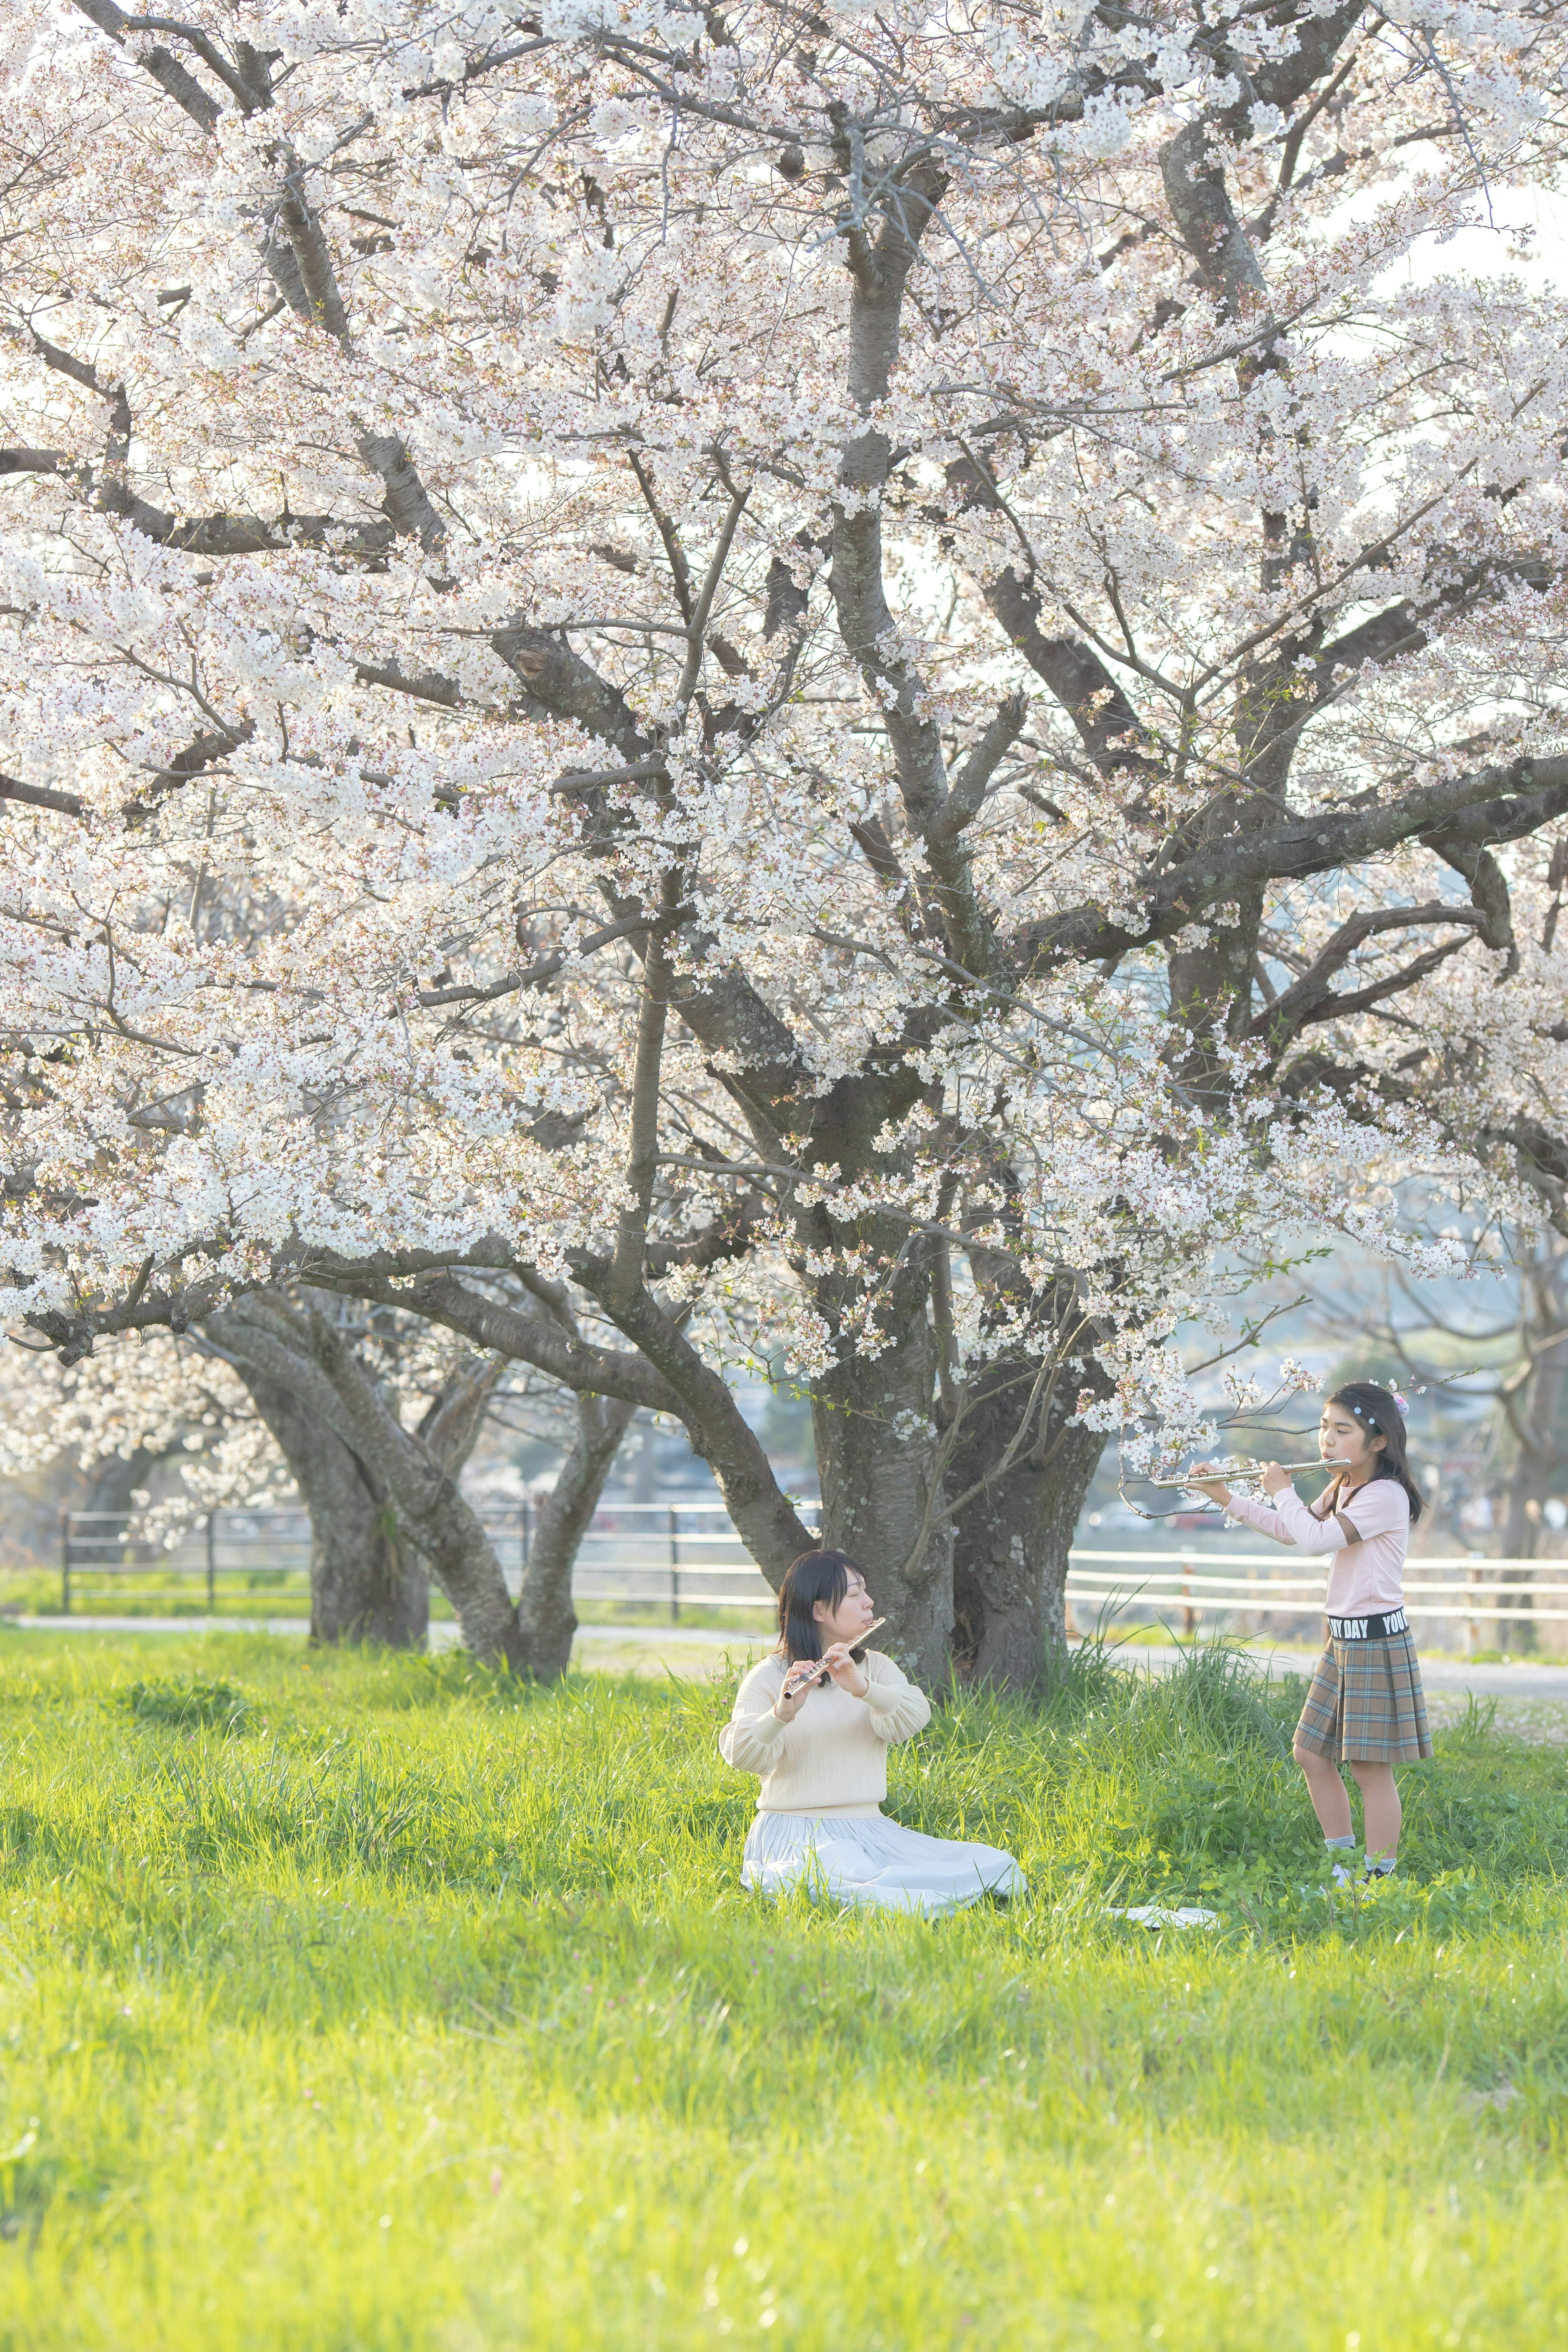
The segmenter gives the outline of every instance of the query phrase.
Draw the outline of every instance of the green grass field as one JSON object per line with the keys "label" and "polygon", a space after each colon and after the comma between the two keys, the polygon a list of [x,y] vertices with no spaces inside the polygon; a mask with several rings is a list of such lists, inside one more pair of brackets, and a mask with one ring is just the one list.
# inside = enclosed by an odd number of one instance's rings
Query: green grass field
{"label": "green grass field", "polygon": [[[1568,2346],[1568,1974],[1564,1963],[1568,1764],[1561,1749],[1500,1740],[1472,1716],[1408,1781],[1405,1862],[1373,1902],[1323,1898],[1321,1849],[1282,1748],[1293,1705],[1210,1656],[1165,1684],[1134,1685],[1087,1653],[1047,1709],[964,1700],[895,1759],[890,1810],[913,1825],[1007,1843],[1031,1874],[1029,1901],[931,1925],[759,1907],[734,1882],[753,1785],[722,1767],[712,1741],[730,1686],[580,1676],[553,1693],[508,1687],[463,1662],[305,1654],[282,1640],[37,1636],[1,1633],[0,2346],[190,2352],[480,2352],[487,2347],[1132,2347],[1391,2352],[1396,2347]],[[1219,1909],[1222,1927],[1155,1937],[1107,1918],[1110,1902],[1185,1897]]]}

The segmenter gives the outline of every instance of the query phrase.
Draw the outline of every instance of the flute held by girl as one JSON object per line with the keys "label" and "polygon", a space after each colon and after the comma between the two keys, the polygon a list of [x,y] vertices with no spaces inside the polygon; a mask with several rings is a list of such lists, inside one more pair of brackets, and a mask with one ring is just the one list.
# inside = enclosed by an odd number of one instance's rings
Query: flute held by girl
{"label": "flute held by girl", "polygon": [[757,1816],[746,1840],[741,1882],[747,1887],[778,1894],[801,1885],[837,1901],[935,1916],[958,1910],[990,1894],[1008,1895],[1024,1891],[1023,1876],[1010,1854],[986,1845],[938,1839],[905,1827],[883,1815],[889,1748],[919,1733],[930,1719],[930,1703],[890,1657],[864,1645],[879,1622],[858,1566],[841,1551],[821,1550],[802,1555],[787,1570],[779,1592],[779,1641],[775,1651],[744,1678],[718,1743],[728,1763],[761,1777]]}

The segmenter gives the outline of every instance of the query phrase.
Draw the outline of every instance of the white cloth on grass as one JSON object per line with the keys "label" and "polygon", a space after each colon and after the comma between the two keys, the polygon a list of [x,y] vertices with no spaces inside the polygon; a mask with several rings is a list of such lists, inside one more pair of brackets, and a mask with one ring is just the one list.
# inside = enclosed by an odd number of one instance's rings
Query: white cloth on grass
{"label": "white cloth on grass", "polygon": [[816,1815],[763,1811],[756,1816],[746,1841],[741,1883],[748,1888],[775,1895],[802,1885],[832,1900],[935,1916],[967,1907],[989,1892],[1008,1897],[1025,1892],[1026,1879],[1010,1854],[987,1845],[940,1839],[910,1829],[876,1811]]}

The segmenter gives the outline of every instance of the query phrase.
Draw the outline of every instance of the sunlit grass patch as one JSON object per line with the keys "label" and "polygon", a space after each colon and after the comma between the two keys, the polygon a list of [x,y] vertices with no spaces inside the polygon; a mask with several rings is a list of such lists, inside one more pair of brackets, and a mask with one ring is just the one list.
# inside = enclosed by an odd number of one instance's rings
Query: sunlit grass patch
{"label": "sunlit grass patch", "polygon": [[[1216,1654],[1165,1681],[1132,1682],[1091,1650],[1043,1706],[959,1695],[894,1762],[890,1809],[912,1825],[1007,1844],[1030,1875],[1030,1898],[933,1925],[754,1903],[734,1883],[754,1784],[725,1769],[713,1745],[729,1686],[583,1676],[542,1692],[447,1657],[333,1656],[255,1638],[106,1642],[6,1635],[1,1647],[0,2346],[383,2352],[388,2347],[994,2346],[1373,2347],[1552,2345],[1568,2338],[1568,2261],[1559,2223],[1568,2121],[1568,2005],[1559,1866],[1568,1835],[1568,1776],[1560,1753],[1502,1739],[1479,1713],[1442,1736],[1433,1766],[1406,1778],[1408,1832],[1399,1876],[1370,1896],[1325,1897],[1321,1843],[1285,1756],[1295,1698]],[[1205,1903],[1219,1928],[1154,1936],[1107,1917],[1121,1900]]]}

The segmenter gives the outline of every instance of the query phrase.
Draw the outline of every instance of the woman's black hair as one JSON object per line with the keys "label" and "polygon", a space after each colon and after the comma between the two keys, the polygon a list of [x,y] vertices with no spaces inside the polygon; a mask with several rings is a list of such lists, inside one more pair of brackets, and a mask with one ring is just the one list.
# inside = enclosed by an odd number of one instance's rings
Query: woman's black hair
{"label": "woman's black hair", "polygon": [[1375,1457],[1372,1478],[1395,1478],[1409,1497],[1411,1523],[1417,1521],[1425,1506],[1407,1463],[1405,1419],[1394,1397],[1389,1390],[1373,1382],[1351,1381],[1337,1389],[1328,1401],[1349,1410],[1373,1436],[1382,1436],[1385,1443]]}
{"label": "woman's black hair", "polygon": [[[820,1549],[797,1557],[786,1570],[778,1591],[779,1648],[791,1664],[821,1658],[824,1650],[821,1631],[814,1614],[815,1603],[823,1602],[832,1613],[845,1599],[850,1573],[863,1574],[858,1563],[842,1551]],[[864,1663],[865,1648],[858,1645],[849,1652],[858,1663]]]}

